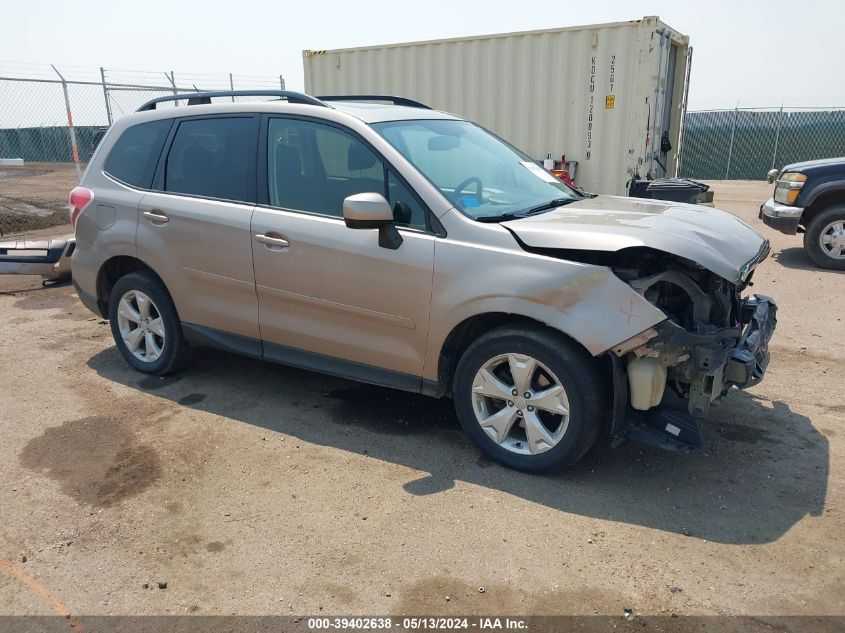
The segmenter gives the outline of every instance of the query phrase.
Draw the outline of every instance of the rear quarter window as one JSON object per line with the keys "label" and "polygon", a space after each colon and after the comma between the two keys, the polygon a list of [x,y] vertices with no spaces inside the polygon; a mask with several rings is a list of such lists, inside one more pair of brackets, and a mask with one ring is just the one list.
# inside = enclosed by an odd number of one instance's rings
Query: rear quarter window
{"label": "rear quarter window", "polygon": [[115,178],[129,185],[144,189],[151,187],[156,165],[173,121],[167,119],[139,124],[126,129],[114,145],[108,155],[104,165],[104,171]]}

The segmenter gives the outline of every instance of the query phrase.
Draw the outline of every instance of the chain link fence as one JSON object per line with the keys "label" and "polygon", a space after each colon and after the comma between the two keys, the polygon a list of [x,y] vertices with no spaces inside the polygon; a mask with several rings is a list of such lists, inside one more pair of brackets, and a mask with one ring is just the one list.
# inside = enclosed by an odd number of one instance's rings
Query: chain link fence
{"label": "chain link fence", "polygon": [[136,110],[145,101],[158,97],[199,91],[241,89],[284,89],[284,77],[251,76],[226,74],[179,74],[172,71],[157,72],[55,67],[31,64],[0,62],[0,236],[67,223],[67,197],[70,190],[76,185],[102,134],[113,121]]}
{"label": "chain link fence", "polygon": [[[172,71],[160,72],[111,70],[0,62],[0,235],[67,223],[66,195],[76,184],[102,133],[117,118],[135,111],[142,102],[158,97],[199,91],[237,89],[284,89],[284,77],[249,76],[226,74],[177,74]],[[792,162],[845,155],[845,108],[797,110],[789,109],[737,109],[688,112],[685,119],[679,171],[681,177],[706,180],[763,180],[768,171]],[[239,97],[232,100],[253,100],[257,98]]]}
{"label": "chain link fence", "polygon": [[845,108],[799,110],[785,109],[738,109],[688,112],[684,122],[682,153],[679,173],[681,177],[708,180],[763,180],[769,170],[795,162],[845,155]]}

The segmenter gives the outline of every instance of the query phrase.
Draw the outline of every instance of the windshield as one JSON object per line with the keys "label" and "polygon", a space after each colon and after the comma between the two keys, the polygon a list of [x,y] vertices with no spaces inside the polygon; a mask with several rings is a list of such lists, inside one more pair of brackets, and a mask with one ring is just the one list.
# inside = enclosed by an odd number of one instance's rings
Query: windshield
{"label": "windshield", "polygon": [[401,153],[449,199],[462,212],[475,219],[504,219],[549,209],[583,197],[559,180],[525,155],[475,124],[459,120],[409,120],[372,124],[373,128]]}

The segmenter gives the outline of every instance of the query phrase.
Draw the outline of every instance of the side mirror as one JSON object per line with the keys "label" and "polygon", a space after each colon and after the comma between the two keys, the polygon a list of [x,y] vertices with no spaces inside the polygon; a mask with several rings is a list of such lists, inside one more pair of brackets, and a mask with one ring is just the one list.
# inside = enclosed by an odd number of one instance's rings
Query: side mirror
{"label": "side mirror", "polygon": [[777,169],[771,169],[767,174],[767,179],[768,183],[772,183],[776,180],[779,175],[779,170]]}
{"label": "side mirror", "polygon": [[343,215],[346,226],[353,229],[379,229],[379,246],[396,250],[400,246],[403,240],[394,224],[394,214],[388,202],[380,193],[358,193],[347,197],[343,202]]}

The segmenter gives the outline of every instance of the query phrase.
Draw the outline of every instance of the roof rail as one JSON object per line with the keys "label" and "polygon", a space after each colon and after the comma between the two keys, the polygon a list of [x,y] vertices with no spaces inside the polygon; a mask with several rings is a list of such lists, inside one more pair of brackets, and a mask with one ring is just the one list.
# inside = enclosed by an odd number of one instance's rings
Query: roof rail
{"label": "roof rail", "polygon": [[322,101],[387,101],[395,105],[428,109],[432,109],[431,107],[414,100],[399,96],[385,95],[329,95],[316,97]]}
{"label": "roof rail", "polygon": [[189,105],[210,104],[212,98],[246,96],[273,96],[283,98],[290,103],[313,105],[324,107],[329,107],[317,98],[305,94],[293,91],[277,90],[230,90],[223,91],[183,93],[152,99],[141,105],[137,110],[137,112],[155,110],[158,103],[182,100],[187,100]]}

